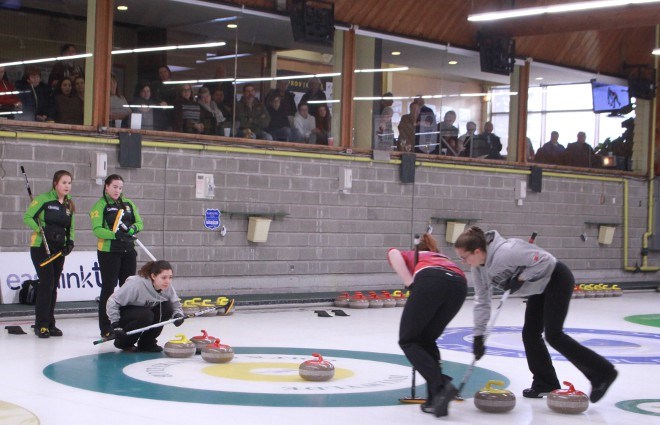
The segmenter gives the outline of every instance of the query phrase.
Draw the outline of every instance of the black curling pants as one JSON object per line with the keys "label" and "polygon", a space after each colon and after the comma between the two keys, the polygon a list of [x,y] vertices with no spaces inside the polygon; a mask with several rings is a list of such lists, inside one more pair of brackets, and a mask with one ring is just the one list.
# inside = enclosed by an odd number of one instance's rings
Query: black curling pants
{"label": "black curling pants", "polygon": [[99,327],[102,334],[112,329],[106,310],[107,301],[114,291],[115,286],[119,283],[120,288],[128,277],[136,274],[137,260],[136,261],[137,254],[135,250],[131,250],[124,252],[107,252],[97,251],[102,284],[99,300]]}
{"label": "black curling pants", "polygon": [[51,262],[43,267],[39,266],[48,256],[44,247],[31,247],[30,252],[31,258],[37,273],[39,280],[35,305],[35,331],[38,331],[42,327],[51,328],[55,326],[55,320],[54,313],[57,297],[57,289],[64,265],[65,257],[61,256]]}
{"label": "black curling pants", "polygon": [[399,345],[412,365],[426,380],[429,402],[450,378],[442,374],[442,369],[440,363],[440,352],[436,341],[441,335],[446,327],[459,311],[466,297],[467,291],[467,285],[464,277],[441,269],[429,268],[419,271],[415,276],[413,284],[409,287],[410,293],[401,317],[399,336]]}
{"label": "black curling pants", "polygon": [[[154,307],[134,306],[128,306],[120,307],[120,317],[119,326],[126,332],[152,325],[164,321],[168,320],[172,317],[173,309],[170,302],[162,302]],[[136,342],[139,349],[147,349],[157,344],[157,337],[162,333],[162,325],[133,335],[116,338],[114,345],[118,348],[124,349],[131,348]]]}
{"label": "black curling pants", "polygon": [[541,390],[556,389],[561,387],[548,350],[543,339],[543,331],[547,343],[560,353],[578,369],[593,383],[611,375],[614,367],[609,361],[590,349],[583,346],[565,333],[563,327],[575,283],[573,275],[569,268],[561,262],[557,262],[550,280],[543,293],[529,297],[526,308],[522,336],[529,369],[533,375],[532,387]]}

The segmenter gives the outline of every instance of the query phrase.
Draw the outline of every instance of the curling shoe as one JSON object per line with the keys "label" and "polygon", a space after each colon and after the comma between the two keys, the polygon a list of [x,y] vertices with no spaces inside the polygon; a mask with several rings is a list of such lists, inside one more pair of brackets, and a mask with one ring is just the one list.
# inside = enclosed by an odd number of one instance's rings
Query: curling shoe
{"label": "curling shoe", "polygon": [[53,325],[49,327],[49,333],[51,337],[59,337],[63,336],[63,333],[60,329]]}
{"label": "curling shoe", "polygon": [[592,382],[592,389],[590,395],[590,401],[595,404],[598,401],[604,396],[606,392],[617,377],[619,373],[613,368],[608,377],[604,379],[595,381]]}
{"label": "curling shoe", "polygon": [[48,338],[50,337],[50,333],[48,328],[46,327],[42,327],[40,328],[35,328],[35,334],[40,338]]}

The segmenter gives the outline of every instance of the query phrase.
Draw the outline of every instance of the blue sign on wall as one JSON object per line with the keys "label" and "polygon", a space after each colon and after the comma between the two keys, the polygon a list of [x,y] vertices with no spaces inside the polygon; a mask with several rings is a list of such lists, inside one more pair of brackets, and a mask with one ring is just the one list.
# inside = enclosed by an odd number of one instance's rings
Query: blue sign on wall
{"label": "blue sign on wall", "polygon": [[212,230],[218,229],[221,225],[221,214],[220,210],[216,209],[206,209],[204,217],[204,224],[205,228]]}

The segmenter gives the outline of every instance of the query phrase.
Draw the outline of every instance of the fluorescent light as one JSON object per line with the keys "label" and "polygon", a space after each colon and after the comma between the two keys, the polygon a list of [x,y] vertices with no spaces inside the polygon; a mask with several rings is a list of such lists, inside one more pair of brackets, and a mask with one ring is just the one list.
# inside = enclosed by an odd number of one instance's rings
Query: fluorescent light
{"label": "fluorescent light", "polygon": [[168,105],[160,106],[162,105],[130,105],[126,104],[121,106],[125,107],[134,108],[139,108],[143,109],[147,108],[156,109],[174,109],[174,106]]}
{"label": "fluorescent light", "polygon": [[247,57],[253,55],[249,53],[238,53],[240,54],[225,55],[217,56],[207,57],[206,61],[224,60],[243,57]]}
{"label": "fluorescent light", "polygon": [[231,16],[229,17],[217,18],[210,21],[213,23],[227,22],[236,20],[239,18],[236,16]]}
{"label": "fluorescent light", "polygon": [[392,50],[391,55],[396,56],[402,55],[401,54],[401,52],[399,51],[393,51]]}
{"label": "fluorescent light", "polygon": [[207,43],[196,44],[177,46],[178,49],[189,49],[200,48],[213,47],[217,47],[226,45],[226,43],[224,42],[211,42]]}
{"label": "fluorescent light", "polygon": [[653,50],[652,53],[654,55],[660,55],[660,48],[657,48]]}
{"label": "fluorescent light", "polygon": [[317,104],[334,103],[338,103],[341,101],[338,99],[333,99],[329,100],[311,100],[306,102],[306,103],[311,104]]}
{"label": "fluorescent light", "polygon": [[198,83],[198,80],[181,80],[175,81],[169,80],[171,81],[164,81],[163,84],[166,85],[186,84],[193,84]]}
{"label": "fluorescent light", "polygon": [[24,112],[20,111],[8,111],[6,112],[0,112],[0,115],[12,115],[21,114]]}
{"label": "fluorescent light", "polygon": [[223,82],[227,82],[234,81],[234,78],[217,78],[215,79],[207,79],[197,80],[196,83],[206,83]]}
{"label": "fluorescent light", "polygon": [[117,5],[117,10],[121,11],[125,11],[128,10],[128,7],[125,5],[119,5],[118,7]]}
{"label": "fluorescent light", "polygon": [[21,91],[8,91],[6,92],[0,92],[0,96],[5,95],[16,95],[21,93]]}
{"label": "fluorescent light", "polygon": [[409,69],[408,67],[400,67],[396,68],[390,68],[370,69],[357,69],[353,72],[358,73],[367,73],[388,72],[392,72],[405,71]]}
{"label": "fluorescent light", "polygon": [[458,63],[459,62],[455,60],[452,60],[448,61],[448,64],[451,65],[457,65]]}
{"label": "fluorescent light", "polygon": [[21,62],[24,64],[38,63],[45,62],[55,61],[58,60],[54,57],[50,57],[52,58],[45,58],[28,60]]}
{"label": "fluorescent light", "polygon": [[495,21],[499,20],[547,14],[564,13],[616,7],[638,4],[646,4],[659,2],[660,0],[600,0],[598,1],[587,1],[528,8],[515,9],[477,14],[468,16],[468,21],[474,22]]}
{"label": "fluorescent light", "polygon": [[543,77],[536,77],[535,80],[540,81],[544,79]]}
{"label": "fluorescent light", "polygon": [[163,46],[150,47],[131,49],[114,50],[112,53],[114,55],[120,54],[135,53],[139,53],[159,51],[165,51],[181,49],[186,49],[205,48],[223,46],[227,44],[224,42],[211,42],[207,43],[185,45]]}
{"label": "fluorescent light", "polygon": [[232,29],[234,29],[238,27],[238,25],[236,24],[230,23],[232,24],[228,24],[227,27],[227,28]]}

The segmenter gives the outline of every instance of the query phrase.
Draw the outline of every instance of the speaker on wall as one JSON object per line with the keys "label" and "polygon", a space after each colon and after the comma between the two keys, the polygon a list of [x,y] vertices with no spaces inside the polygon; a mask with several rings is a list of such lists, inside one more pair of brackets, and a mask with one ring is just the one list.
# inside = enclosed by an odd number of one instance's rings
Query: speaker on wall
{"label": "speaker on wall", "polygon": [[119,134],[119,159],[120,167],[125,168],[141,168],[141,134],[124,133],[123,132]]}
{"label": "speaker on wall", "polygon": [[515,41],[508,37],[493,35],[478,34],[478,43],[480,54],[480,64],[482,72],[494,73],[508,76],[513,71],[513,67],[515,63]]}
{"label": "speaker on wall", "polygon": [[532,166],[530,175],[529,180],[529,188],[534,192],[542,192],[542,168],[537,166]]}
{"label": "speaker on wall", "polygon": [[294,41],[322,44],[332,46],[334,38],[334,3],[323,0],[293,0],[291,4],[290,15]]}
{"label": "speaker on wall", "polygon": [[400,175],[400,179],[402,183],[414,183],[415,179],[416,154],[412,153],[403,153],[401,156]]}

